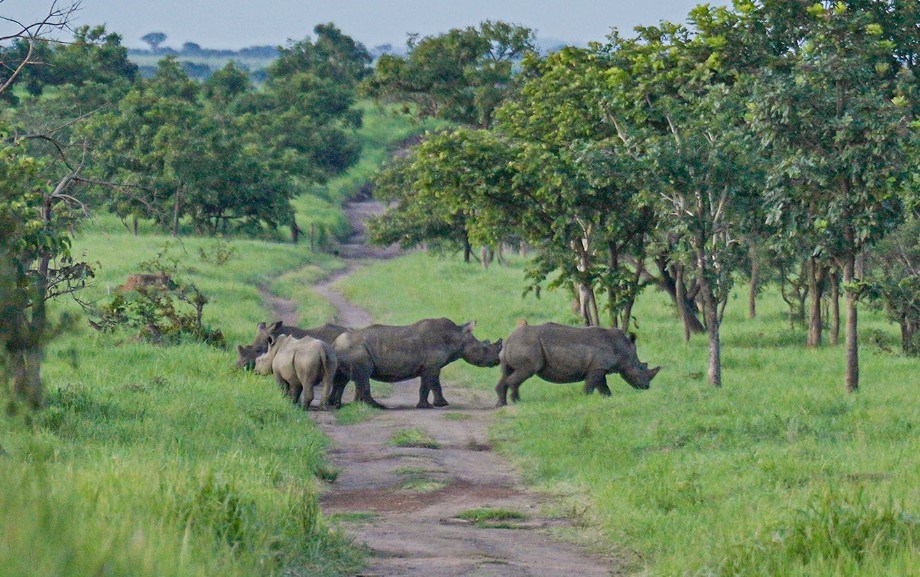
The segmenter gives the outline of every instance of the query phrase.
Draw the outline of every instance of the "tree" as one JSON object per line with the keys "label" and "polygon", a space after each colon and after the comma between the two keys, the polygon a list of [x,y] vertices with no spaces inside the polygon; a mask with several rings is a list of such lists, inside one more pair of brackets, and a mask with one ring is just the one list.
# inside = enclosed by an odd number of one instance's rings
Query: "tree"
{"label": "tree", "polygon": [[159,51],[160,46],[167,38],[167,34],[160,32],[150,32],[141,37],[141,40],[151,46],[151,51],[155,53]]}
{"label": "tree", "polygon": [[289,42],[288,46],[279,48],[279,55],[270,67],[270,74],[275,78],[290,77],[298,73],[309,73],[337,84],[351,87],[370,74],[371,55],[363,45],[346,35],[332,23],[318,25],[313,29],[317,37],[314,43],[308,38],[295,42]]}
{"label": "tree", "polygon": [[401,103],[411,102],[415,108],[406,108],[407,112],[423,117],[442,118],[470,126],[489,127],[492,123],[494,111],[510,90],[514,73],[514,64],[529,54],[535,53],[534,34],[531,29],[502,22],[485,21],[477,28],[453,29],[442,35],[420,38],[412,36],[407,43],[408,53],[405,57],[393,54],[383,54],[377,59],[374,76],[366,83],[367,91],[376,98]]}
{"label": "tree", "polygon": [[801,48],[785,53],[777,65],[764,70],[755,88],[749,118],[772,159],[767,183],[771,220],[781,223],[787,235],[810,228],[815,242],[812,254],[824,254],[835,260],[842,271],[847,313],[845,336],[845,383],[848,391],[857,391],[859,382],[857,301],[859,297],[856,256],[883,237],[900,221],[903,208],[897,193],[909,174],[909,146],[916,133],[909,129],[910,101],[899,92],[914,81],[910,70],[893,60],[893,44],[884,38],[882,28],[867,11],[840,5],[815,4],[808,12]]}
{"label": "tree", "polygon": [[537,248],[538,258],[531,279],[534,287],[552,272],[559,272],[558,283],[573,283],[579,314],[587,325],[601,324],[596,292],[607,292],[612,325],[626,328],[631,320],[632,305],[640,290],[647,241],[654,222],[640,183],[632,177],[635,168],[633,159],[608,143],[616,136],[614,126],[605,121],[604,96],[611,65],[609,53],[597,46],[587,49],[566,48],[542,60],[526,58],[518,93],[498,108],[496,130],[517,141],[520,152],[514,163],[521,175],[512,193],[517,200],[507,208],[518,213],[512,221],[520,224],[516,233]]}
{"label": "tree", "polygon": [[6,17],[0,16],[0,20],[13,25],[12,31],[0,37],[0,44],[12,42],[12,49],[0,48],[0,96],[9,95],[9,89],[13,82],[29,67],[39,62],[38,53],[47,47],[48,37],[52,32],[70,30],[74,15],[80,8],[81,0],[59,3],[53,0],[45,12],[33,19],[21,21]]}
{"label": "tree", "polygon": [[867,265],[867,278],[864,283],[875,305],[885,311],[891,320],[899,325],[901,331],[902,349],[905,354],[915,356],[920,354],[920,220],[912,218],[870,250]]}

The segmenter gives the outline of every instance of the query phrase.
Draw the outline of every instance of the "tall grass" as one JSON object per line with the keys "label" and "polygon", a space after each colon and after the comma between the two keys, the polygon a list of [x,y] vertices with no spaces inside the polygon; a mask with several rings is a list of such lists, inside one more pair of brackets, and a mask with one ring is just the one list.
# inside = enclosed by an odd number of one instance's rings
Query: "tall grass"
{"label": "tall grass", "polygon": [[[881,346],[896,342],[896,330],[877,315],[862,314],[861,391],[851,396],[843,390],[843,348],[806,349],[804,331],[788,329],[783,302],[769,290],[760,302],[758,319],[746,320],[741,304],[730,303],[723,328],[724,388],[717,390],[704,383],[707,357],[706,338],[696,337],[687,346],[666,295],[649,290],[637,305],[640,359],[665,366],[648,391],[634,391],[617,376],[608,377],[613,397],[584,396],[579,385],[556,385],[532,378],[521,386],[522,403],[502,410],[493,435],[503,451],[519,461],[528,481],[562,496],[562,510],[603,534],[604,548],[630,557],[633,570],[653,575],[919,575],[917,517],[920,509],[920,402],[914,402],[920,382],[918,361],[887,353]],[[479,338],[506,336],[523,317],[533,324],[550,320],[575,324],[564,294],[546,292],[542,299],[522,298],[523,274],[521,263],[486,270],[459,262],[415,254],[362,270],[343,286],[349,297],[369,307],[379,322],[408,323],[424,317],[447,316],[457,321],[476,318]],[[498,378],[498,369],[479,369],[457,362],[444,371],[445,394],[449,400],[451,381],[491,390]]]}
{"label": "tall grass", "polygon": [[[55,342],[47,352],[43,373],[48,407],[39,413],[0,417],[0,576],[104,575],[334,575],[356,568],[359,558],[348,542],[327,527],[314,500],[320,482],[333,475],[324,460],[326,440],[309,419],[282,396],[272,381],[234,368],[235,352],[193,343],[161,348],[135,340],[129,333],[101,334],[84,326]],[[274,285],[299,297],[304,324],[318,324],[331,316],[329,303],[297,291],[296,282],[306,283],[341,265],[334,258],[309,252],[305,247],[241,240],[227,240],[235,253],[223,266],[200,256],[214,251],[222,240],[193,238],[176,239],[90,231],[79,236],[74,249],[98,265],[96,284],[82,294],[87,299],[103,299],[130,274],[138,272],[137,263],[153,257],[169,242],[169,253],[181,260],[181,271],[209,296],[204,322],[222,330],[230,344],[251,341],[256,323],[269,318],[258,287]]]}

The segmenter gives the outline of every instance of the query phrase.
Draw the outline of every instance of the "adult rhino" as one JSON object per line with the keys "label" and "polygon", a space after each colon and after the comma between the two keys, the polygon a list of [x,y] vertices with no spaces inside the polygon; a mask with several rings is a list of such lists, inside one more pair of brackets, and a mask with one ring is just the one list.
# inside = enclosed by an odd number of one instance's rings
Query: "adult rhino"
{"label": "adult rhino", "polygon": [[326,406],[338,365],[337,357],[332,346],[320,340],[305,336],[299,339],[289,335],[282,334],[276,337],[270,335],[268,350],[255,360],[254,372],[261,375],[273,374],[277,383],[285,390],[295,405],[299,402],[305,411],[314,399],[313,386],[322,383],[323,387],[319,406]]}
{"label": "adult rhino", "polygon": [[[473,335],[475,320],[459,326],[447,318],[422,320],[407,326],[373,325],[344,333],[335,340],[334,347],[340,362],[340,366],[329,401],[330,405],[340,405],[342,393],[349,380],[355,381],[357,399],[379,408],[386,408],[371,397],[369,379],[385,382],[396,382],[419,377],[420,381],[418,408],[426,408],[447,406],[448,402],[443,395],[439,378],[442,368],[460,358],[475,366],[490,367],[498,365],[502,342],[479,341]],[[434,400],[433,404],[428,401],[429,392],[433,392]]]}
{"label": "adult rhino", "polygon": [[263,322],[259,323],[255,339],[251,345],[237,345],[238,358],[236,366],[240,368],[252,369],[257,358],[268,350],[270,338],[282,335],[290,335],[296,338],[309,337],[320,340],[331,345],[340,334],[349,330],[345,327],[327,323],[317,327],[306,329],[302,329],[294,326],[284,325],[281,320],[268,325]]}
{"label": "adult rhino", "polygon": [[521,383],[535,374],[548,381],[558,383],[571,383],[583,380],[585,393],[590,395],[596,387],[603,396],[610,396],[611,392],[606,383],[606,375],[616,372],[628,383],[636,389],[648,389],[651,381],[662,367],[651,369],[638,359],[634,334],[627,334],[620,330],[597,327],[573,327],[552,323],[531,326],[524,322],[508,336],[501,354],[501,376],[496,387],[498,398],[497,406],[507,405],[507,392],[510,387],[512,403],[519,400],[519,387]]}

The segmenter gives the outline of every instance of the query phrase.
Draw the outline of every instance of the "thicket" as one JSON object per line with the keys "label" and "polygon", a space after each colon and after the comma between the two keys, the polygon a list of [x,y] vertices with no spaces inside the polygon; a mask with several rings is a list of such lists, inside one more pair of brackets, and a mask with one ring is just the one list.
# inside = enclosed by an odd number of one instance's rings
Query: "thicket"
{"label": "thicket", "polygon": [[[876,2],[761,3],[740,1],[731,7],[700,6],[690,13],[687,26],[668,22],[638,28],[631,38],[613,32],[604,43],[564,49],[543,59],[528,50],[514,52],[500,101],[487,114],[456,115],[457,107],[475,111],[479,75],[493,60],[490,50],[468,60],[462,75],[451,75],[464,90],[420,90],[418,114],[442,114],[465,125],[432,136],[378,177],[378,194],[396,207],[370,226],[378,242],[454,246],[470,255],[472,245],[485,245],[484,258],[501,247],[526,245],[535,253],[529,273],[530,289],[539,291],[544,281],[569,288],[584,324],[599,325],[605,308],[614,327],[642,326],[633,313],[636,297],[650,285],[669,293],[688,339],[695,333],[707,333],[709,348],[708,382],[721,385],[721,326],[735,280],[749,279],[749,314],[757,315],[757,296],[766,282],[779,283],[790,308],[790,321],[808,323],[808,346],[822,346],[827,324],[833,345],[844,331],[847,390],[858,389],[858,302],[872,294],[900,300],[888,306],[908,337],[916,332],[910,304],[916,297],[916,282],[885,283],[883,267],[869,265],[884,261],[882,241],[901,228],[912,230],[918,215],[918,53],[916,3]],[[418,86],[436,59],[426,47],[438,41],[446,54],[470,33],[494,49],[503,43],[480,30],[456,31],[412,45],[406,57],[380,58],[374,83],[377,94],[405,94],[405,86]],[[903,258],[897,273],[916,279],[916,269]]]}

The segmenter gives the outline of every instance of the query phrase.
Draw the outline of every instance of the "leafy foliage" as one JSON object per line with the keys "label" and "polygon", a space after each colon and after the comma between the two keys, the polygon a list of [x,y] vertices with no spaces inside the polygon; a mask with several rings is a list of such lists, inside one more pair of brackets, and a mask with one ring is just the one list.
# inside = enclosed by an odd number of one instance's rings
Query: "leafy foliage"
{"label": "leafy foliage", "polygon": [[[150,282],[137,282],[132,286],[117,291],[110,303],[102,307],[96,320],[91,323],[93,327],[104,332],[111,332],[121,327],[127,327],[138,331],[138,336],[144,340],[157,344],[177,344],[187,339],[197,340],[216,347],[225,347],[226,343],[220,330],[210,328],[203,323],[204,306],[210,301],[195,284],[183,278],[179,260],[169,254],[171,245],[167,243],[156,257],[140,264],[139,268],[148,275],[140,278]],[[224,253],[219,250],[217,258],[221,260]]]}

